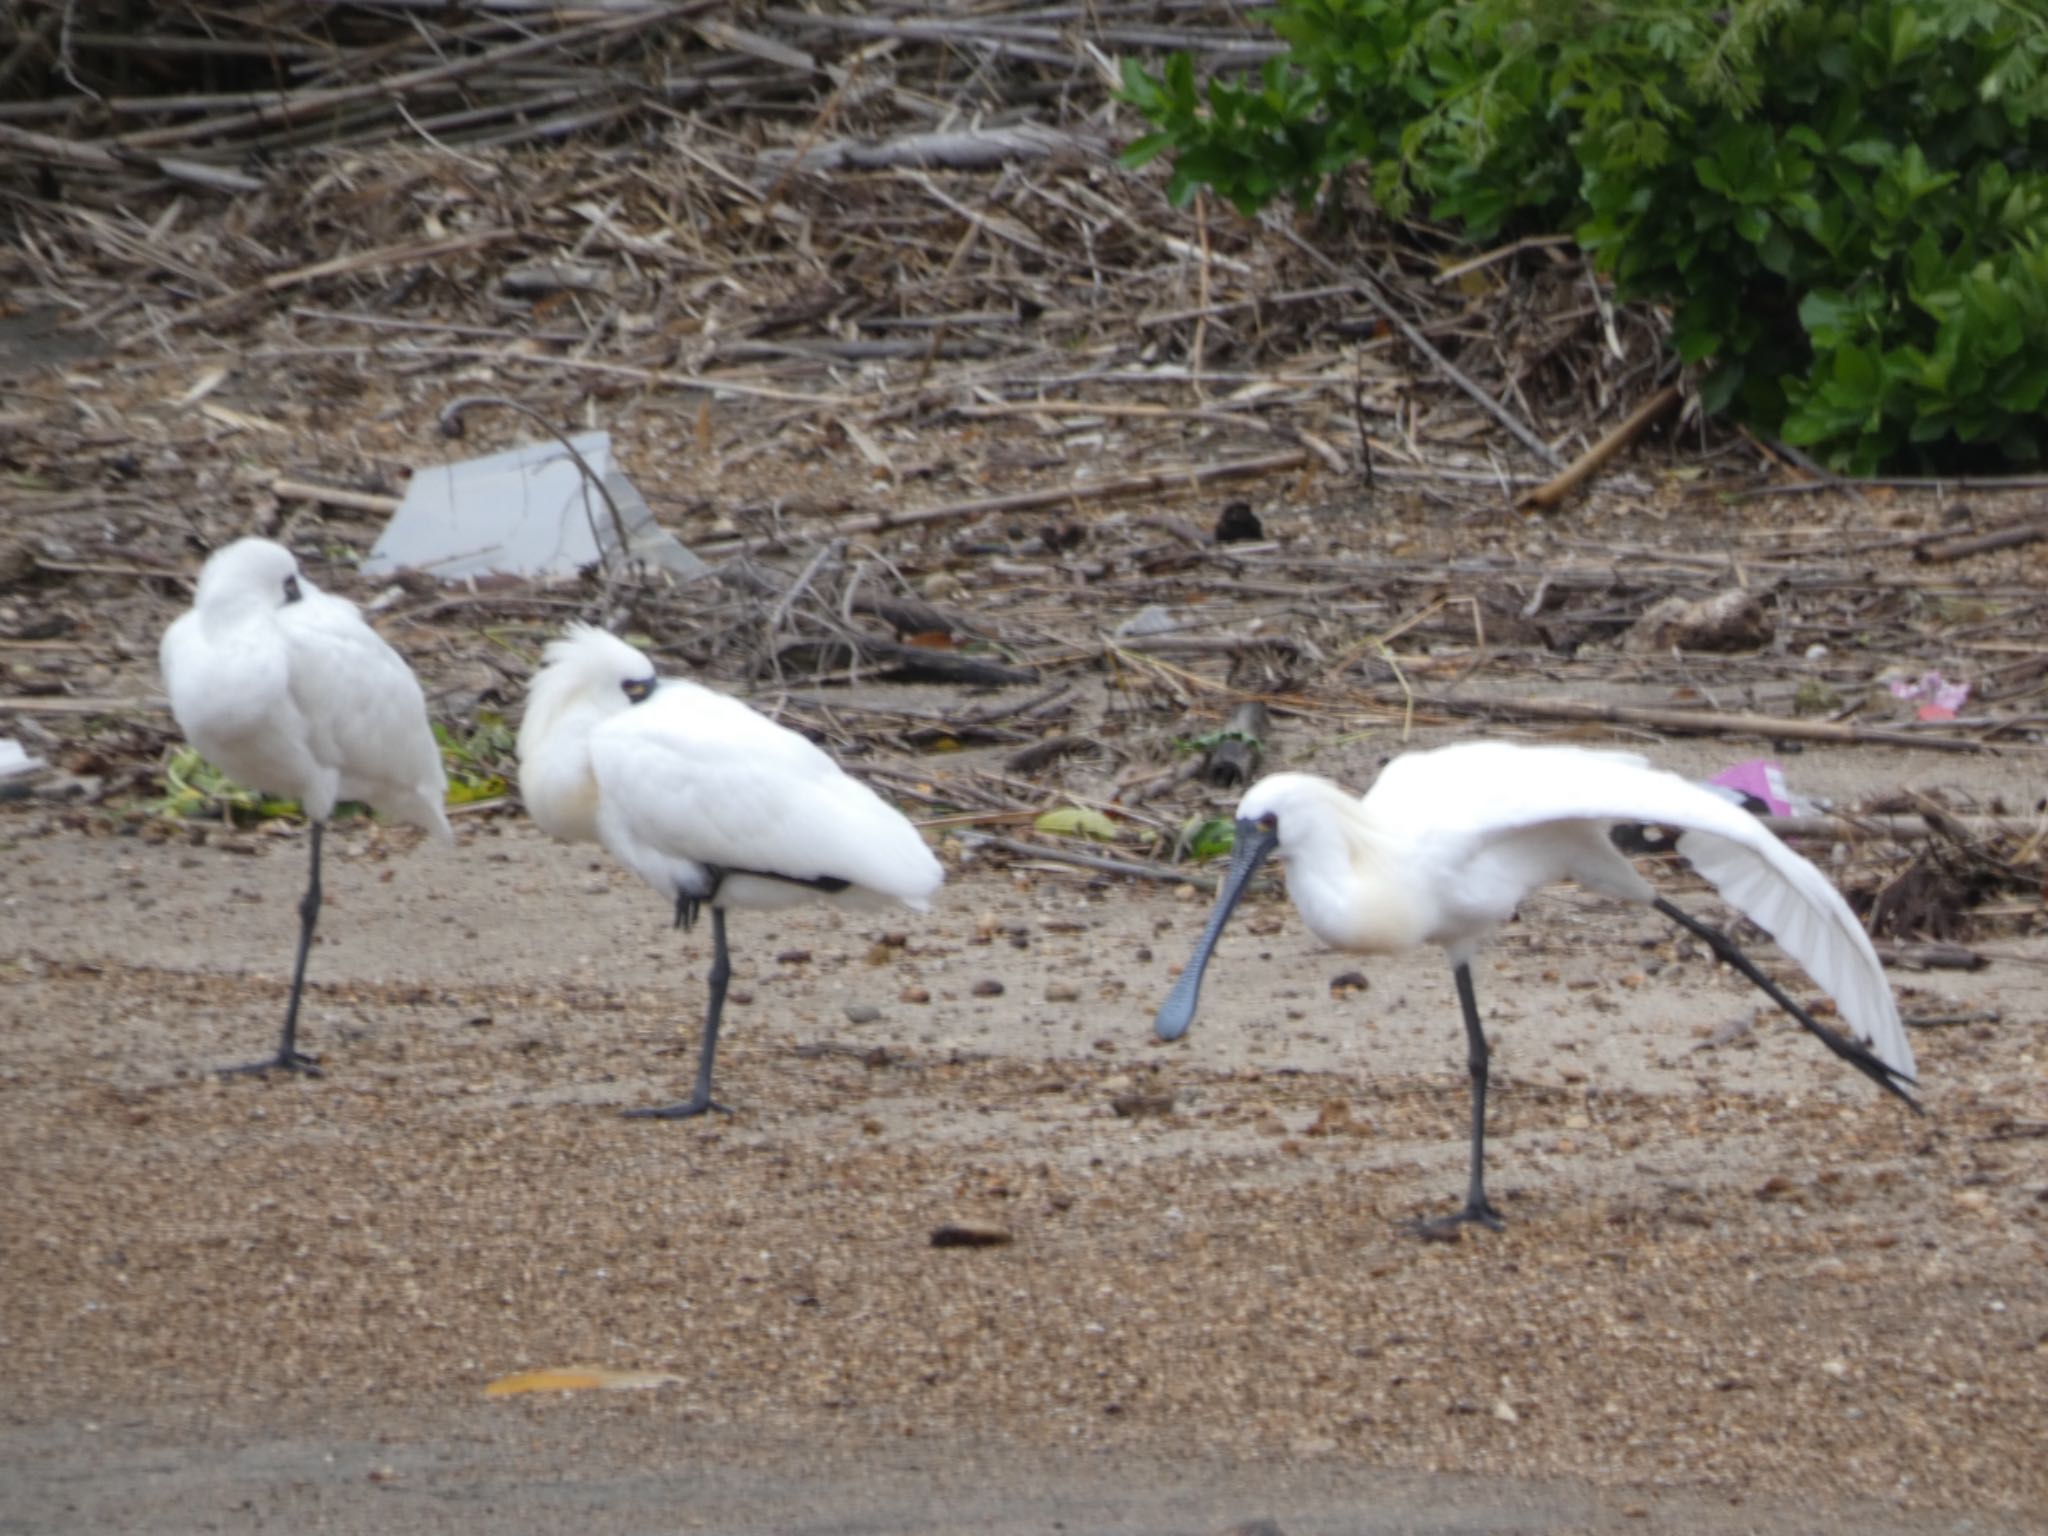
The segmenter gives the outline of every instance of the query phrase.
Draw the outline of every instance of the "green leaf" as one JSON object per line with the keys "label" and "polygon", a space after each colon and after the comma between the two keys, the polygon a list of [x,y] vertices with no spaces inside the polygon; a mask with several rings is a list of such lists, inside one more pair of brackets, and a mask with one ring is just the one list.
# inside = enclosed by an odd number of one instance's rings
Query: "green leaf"
{"label": "green leaf", "polygon": [[1867,348],[1851,345],[1844,345],[1835,350],[1831,376],[1847,397],[1870,400],[1876,398],[1880,385],[1882,371],[1875,354]]}
{"label": "green leaf", "polygon": [[1842,343],[1861,320],[1861,309],[1844,293],[1831,289],[1814,289],[1800,301],[1798,312],[1801,323],[1818,348],[1832,348]]}
{"label": "green leaf", "polygon": [[1068,836],[1083,836],[1105,841],[1115,840],[1119,834],[1116,824],[1100,812],[1088,808],[1068,806],[1042,813],[1034,822],[1034,830],[1051,835]]}
{"label": "green leaf", "polygon": [[1182,831],[1182,844],[1188,859],[1209,860],[1229,854],[1234,848],[1235,823],[1230,817],[1189,818]]}
{"label": "green leaf", "polygon": [[1142,136],[1126,146],[1119,156],[1119,164],[1126,169],[1136,169],[1143,166],[1173,146],[1175,141],[1171,134],[1162,131]]}

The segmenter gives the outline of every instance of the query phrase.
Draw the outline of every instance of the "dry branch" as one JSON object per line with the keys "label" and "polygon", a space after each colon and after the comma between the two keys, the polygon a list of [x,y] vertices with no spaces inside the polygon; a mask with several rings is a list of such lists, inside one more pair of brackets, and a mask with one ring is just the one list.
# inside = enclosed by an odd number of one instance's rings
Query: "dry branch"
{"label": "dry branch", "polygon": [[1217,877],[1186,868],[1050,847],[1017,839],[989,835],[976,839],[981,843],[1026,857],[1046,859],[1112,874],[1190,885],[1199,889],[1212,890],[1217,886]]}
{"label": "dry branch", "polygon": [[[850,169],[941,167],[957,170],[987,169],[1007,163],[1070,155],[1098,161],[1107,157],[1109,146],[1099,138],[1054,130],[1031,123],[1012,127],[918,133],[880,141],[841,139],[795,149],[766,151],[759,157],[763,166],[779,174],[794,166],[815,174]],[[764,175],[763,185],[775,179]]]}
{"label": "dry branch", "polygon": [[1766,738],[1849,744],[1873,744],[1952,752],[1977,752],[1987,750],[1986,744],[1976,739],[1747,713],[1729,713],[1554,700],[1489,699],[1417,694],[1414,699],[1416,706],[1461,715],[1591,722],[1631,726],[1688,734],[1761,736]]}
{"label": "dry branch", "polygon": [[1682,394],[1676,384],[1665,386],[1640,404],[1621,422],[1601,438],[1554,479],[1524,494],[1516,504],[1524,510],[1547,510],[1560,504],[1657,419],[1678,404]]}
{"label": "dry branch", "polygon": [[155,172],[167,178],[216,191],[237,192],[261,190],[264,182],[240,172],[186,158],[151,154],[135,148],[76,141],[0,124],[0,148],[35,161],[113,173],[141,170]]}
{"label": "dry branch", "polygon": [[2048,539],[2048,519],[2035,519],[1971,535],[1940,539],[1914,545],[1915,558],[1925,562],[1945,563],[1984,553],[2021,546]]}
{"label": "dry branch", "polygon": [[281,475],[271,481],[269,490],[280,499],[303,500],[387,517],[396,512],[401,503],[401,498],[356,491],[304,481]]}

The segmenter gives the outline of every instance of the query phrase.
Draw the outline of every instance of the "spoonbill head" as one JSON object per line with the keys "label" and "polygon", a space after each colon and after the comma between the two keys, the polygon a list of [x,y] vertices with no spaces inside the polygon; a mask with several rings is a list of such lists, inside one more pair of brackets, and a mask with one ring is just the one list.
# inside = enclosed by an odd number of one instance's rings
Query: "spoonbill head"
{"label": "spoonbill head", "polygon": [[775,908],[811,898],[866,907],[899,903],[923,912],[941,885],[944,871],[913,825],[807,739],[731,697],[686,681],[661,679],[644,653],[605,630],[578,624],[548,646],[531,688],[518,742],[521,795],[537,824],[559,840],[599,842],[672,904],[678,926],[691,927],[702,907],[711,909],[714,956],[697,1079],[689,1100],[633,1115],[679,1119],[714,1108],[710,1083],[730,966],[724,919],[729,908]]}
{"label": "spoonbill head", "polygon": [[[1310,931],[1332,947],[1375,955],[1435,944],[1451,961],[1467,1033],[1472,1105],[1470,1180],[1464,1209],[1421,1230],[1438,1231],[1457,1223],[1501,1224],[1483,1189],[1483,1146],[1488,1047],[1479,1019],[1469,963],[1486,938],[1537,888],[1565,878],[1612,897],[1646,903],[1695,934],[1838,1055],[1917,1110],[1901,1085],[1914,1082],[1915,1062],[1879,960],[1854,914],[1821,872],[1725,798],[1627,753],[1478,741],[1396,757],[1361,799],[1315,776],[1282,772],[1255,783],[1238,805],[1233,856],[1193,955],[1155,1017],[1155,1033],[1163,1040],[1179,1039],[1194,1021],[1202,978],[1224,928],[1262,862],[1279,859],[1289,895]],[[1772,936],[1835,1001],[1848,1033],[1820,1024],[1722,934],[1661,897],[1611,841],[1613,826],[1643,821],[1682,829],[1675,847],[1737,909]]]}
{"label": "spoonbill head", "polygon": [[356,800],[444,839],[453,837],[444,811],[445,775],[418,683],[405,661],[366,623],[352,603],[318,589],[283,545],[247,537],[213,552],[201,570],[193,606],[165,631],[158,656],[173,715],[187,739],[203,756],[244,786],[298,800],[310,821],[310,875],[300,906],[301,933],[278,1054],[241,1070],[317,1070],[294,1046],[306,961],[321,901],[321,850],[325,824],[339,800]]}

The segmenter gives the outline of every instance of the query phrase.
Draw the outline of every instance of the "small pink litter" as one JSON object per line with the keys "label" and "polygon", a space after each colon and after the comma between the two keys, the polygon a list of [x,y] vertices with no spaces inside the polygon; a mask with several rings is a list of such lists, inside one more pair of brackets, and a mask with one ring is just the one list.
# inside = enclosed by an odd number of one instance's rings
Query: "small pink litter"
{"label": "small pink litter", "polygon": [[1781,816],[1791,815],[1793,811],[1781,766],[1774,761],[1757,759],[1736,764],[1715,775],[1709,783],[1733,790],[1764,805],[1770,814]]}
{"label": "small pink litter", "polygon": [[1922,700],[1916,711],[1916,719],[1923,721],[1947,721],[1956,719],[1959,711],[1970,695],[1970,684],[1948,682],[1939,671],[1928,670],[1917,682],[1904,679],[1894,679],[1889,686],[1892,695],[1902,700]]}

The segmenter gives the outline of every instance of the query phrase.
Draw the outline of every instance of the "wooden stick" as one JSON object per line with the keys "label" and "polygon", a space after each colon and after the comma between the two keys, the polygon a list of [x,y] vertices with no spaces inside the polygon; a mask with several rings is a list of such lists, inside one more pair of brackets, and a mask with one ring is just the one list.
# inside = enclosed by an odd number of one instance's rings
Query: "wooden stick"
{"label": "wooden stick", "polygon": [[757,158],[764,168],[784,169],[801,161],[802,169],[817,174],[849,169],[923,168],[940,167],[958,170],[985,169],[1015,161],[1045,159],[1072,153],[1095,161],[1108,158],[1104,141],[1025,123],[1014,127],[915,133],[879,142],[854,139],[832,140],[806,148],[800,156],[796,150],[764,150]]}
{"label": "wooden stick", "polygon": [[2023,545],[2048,539],[2048,519],[2036,519],[1993,529],[1979,534],[1934,540],[1916,545],[1913,552],[1917,561],[1943,563],[1974,555]]}
{"label": "wooden stick", "polygon": [[[1837,814],[1768,816],[1758,818],[1769,830],[1782,837],[1820,837],[1846,841],[1887,839],[1900,842],[1922,841],[1938,835],[1924,817],[1908,814],[1863,814],[1845,812]],[[2017,818],[1960,814],[1944,816],[1946,821],[1975,836],[2011,835],[2024,838],[2042,830],[2040,824]]]}
{"label": "wooden stick", "polygon": [[347,490],[342,488],[301,481],[280,475],[271,482],[270,491],[281,499],[297,499],[369,513],[387,515],[395,513],[401,504],[401,498]]}
{"label": "wooden stick", "polygon": [[624,379],[656,387],[696,390],[789,403],[815,409],[837,410],[873,404],[871,396],[810,393],[679,371],[649,368],[583,357],[555,356],[505,349],[403,342],[390,346],[365,343],[312,347],[257,347],[242,355],[245,359],[260,361],[326,355],[360,357],[369,352],[381,358],[427,362],[437,360],[478,361],[506,367],[529,366]]}
{"label": "wooden stick", "polygon": [[112,150],[96,143],[70,140],[0,124],[0,147],[43,161],[111,173],[142,169],[155,171],[172,179],[224,192],[261,191],[265,182],[230,168],[180,157],[152,155],[134,151]]}
{"label": "wooden stick", "polygon": [[1728,713],[1620,705],[1604,705],[1568,700],[1513,700],[1417,695],[1417,706],[1458,714],[1515,717],[1627,725],[1690,734],[1730,734],[1833,743],[1878,744],[1927,750],[1973,752],[1987,750],[1984,743],[1973,739],[1743,713]]}
{"label": "wooden stick", "polygon": [[1651,396],[1550,481],[1524,494],[1516,503],[1518,510],[1546,510],[1557,506],[1680,400],[1682,394],[1676,383],[1666,386]]}
{"label": "wooden stick", "polygon": [[1062,862],[1109,873],[1192,885],[1199,888],[1213,890],[1217,884],[1216,877],[1177,867],[1052,848],[1016,839],[992,835],[977,840],[1016,854]]}

